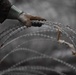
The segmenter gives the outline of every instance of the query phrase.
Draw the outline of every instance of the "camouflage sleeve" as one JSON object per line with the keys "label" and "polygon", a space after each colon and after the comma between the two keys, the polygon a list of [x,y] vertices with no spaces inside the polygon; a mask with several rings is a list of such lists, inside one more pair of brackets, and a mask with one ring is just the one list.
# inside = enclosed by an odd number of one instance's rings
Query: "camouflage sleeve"
{"label": "camouflage sleeve", "polygon": [[0,0],[0,23],[1,23],[6,19],[8,14],[11,7],[11,2],[10,4],[9,0]]}

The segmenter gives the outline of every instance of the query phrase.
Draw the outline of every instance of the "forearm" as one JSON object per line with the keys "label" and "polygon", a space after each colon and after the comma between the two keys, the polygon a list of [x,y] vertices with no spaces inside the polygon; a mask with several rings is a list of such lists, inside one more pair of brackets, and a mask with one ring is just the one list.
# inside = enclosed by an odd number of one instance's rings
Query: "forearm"
{"label": "forearm", "polygon": [[4,20],[9,19],[19,19],[19,15],[22,13],[24,13],[15,6],[10,4],[12,3],[9,2],[9,0],[0,0],[0,23],[4,22]]}
{"label": "forearm", "polygon": [[24,12],[16,7],[17,6],[12,5],[7,17],[7,19],[18,19],[19,15]]}

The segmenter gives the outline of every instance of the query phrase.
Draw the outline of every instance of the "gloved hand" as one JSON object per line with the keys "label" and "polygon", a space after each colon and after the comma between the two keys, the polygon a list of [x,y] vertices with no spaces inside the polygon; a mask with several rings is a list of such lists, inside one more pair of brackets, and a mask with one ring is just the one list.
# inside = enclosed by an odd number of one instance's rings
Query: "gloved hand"
{"label": "gloved hand", "polygon": [[45,20],[46,22],[46,19],[36,16],[33,16],[25,13],[21,13],[19,17],[18,16],[18,20],[27,26],[27,27],[31,27],[32,26],[31,23],[32,20],[41,20],[41,21]]}

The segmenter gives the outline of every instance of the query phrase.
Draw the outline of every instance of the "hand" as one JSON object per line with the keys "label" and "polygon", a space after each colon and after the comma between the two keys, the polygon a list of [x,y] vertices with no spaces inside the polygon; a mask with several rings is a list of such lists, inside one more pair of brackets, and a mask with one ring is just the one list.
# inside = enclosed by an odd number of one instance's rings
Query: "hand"
{"label": "hand", "polygon": [[32,20],[41,20],[41,21],[45,20],[46,22],[46,19],[36,16],[34,16],[24,13],[23,13],[19,16],[18,20],[19,18],[19,22],[20,21],[28,27],[31,27],[32,26],[31,23]]}

